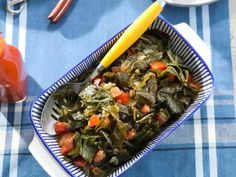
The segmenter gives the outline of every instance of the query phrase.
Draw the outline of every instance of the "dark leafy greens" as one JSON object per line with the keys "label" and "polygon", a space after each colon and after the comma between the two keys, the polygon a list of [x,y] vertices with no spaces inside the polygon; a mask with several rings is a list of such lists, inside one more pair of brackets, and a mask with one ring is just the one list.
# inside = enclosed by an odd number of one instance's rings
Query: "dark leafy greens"
{"label": "dark leafy greens", "polygon": [[55,97],[60,111],[57,112],[60,116],[54,128],[58,134],[58,142],[65,159],[84,169],[85,173],[89,176],[106,176],[119,166],[127,161],[141,149],[145,147],[146,143],[155,137],[169,121],[174,121],[179,118],[184,111],[194,100],[197,96],[200,85],[192,80],[192,73],[190,69],[182,64],[180,58],[171,51],[168,46],[168,38],[164,37],[156,37],[152,35],[145,34],[107,70],[94,80],[94,82],[89,84],[79,93],[75,93],[70,88],[64,93],[59,92]]}

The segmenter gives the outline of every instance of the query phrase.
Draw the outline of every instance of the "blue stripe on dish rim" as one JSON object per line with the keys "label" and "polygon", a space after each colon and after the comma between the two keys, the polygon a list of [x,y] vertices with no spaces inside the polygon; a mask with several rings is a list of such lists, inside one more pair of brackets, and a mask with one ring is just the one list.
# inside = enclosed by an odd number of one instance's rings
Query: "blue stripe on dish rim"
{"label": "blue stripe on dish rim", "polygon": [[[147,144],[144,149],[139,152],[130,160],[121,166],[109,176],[119,176],[136,162],[146,155],[150,151],[159,144],[167,137],[172,133],[183,123],[198,109],[207,101],[213,91],[214,83],[213,75],[212,74],[204,61],[194,48],[191,45],[167,20],[162,17],[158,17],[149,29],[158,29],[159,25],[161,25],[161,29],[177,39],[178,46],[174,48],[183,55],[188,56],[189,57],[185,59],[187,63],[190,58],[195,61],[193,65],[196,70],[196,63],[201,66],[202,71],[197,73],[199,74],[195,77],[199,76],[201,82],[202,81],[203,86],[200,92],[201,96],[194,101],[186,111],[178,120],[168,127],[160,134]],[[54,145],[56,141],[55,136],[49,136],[42,130],[40,120],[41,113],[44,105],[49,95],[61,85],[67,82],[76,76],[78,76],[90,68],[95,61],[102,58],[102,57],[118,38],[126,28],[124,28],[98,48],[92,53],[78,64],[70,70],[63,76],[40,94],[34,101],[31,106],[30,111],[30,119],[32,123],[34,129],[37,135],[40,139],[43,144],[54,158],[69,175],[74,176],[85,176],[81,169],[76,170],[74,165],[63,160],[62,155],[58,155],[59,148]],[[204,79],[207,77],[208,79],[206,86],[205,84]],[[204,78],[202,76],[200,75],[204,74]],[[181,45],[184,49],[180,48]],[[173,41],[174,44],[177,41]],[[205,76],[206,72],[208,74]]]}

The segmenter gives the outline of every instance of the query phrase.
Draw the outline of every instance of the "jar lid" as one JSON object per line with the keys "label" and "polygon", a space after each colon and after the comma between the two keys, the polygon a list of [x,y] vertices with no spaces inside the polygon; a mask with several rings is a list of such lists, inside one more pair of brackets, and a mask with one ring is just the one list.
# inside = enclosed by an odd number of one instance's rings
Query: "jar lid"
{"label": "jar lid", "polygon": [[0,32],[0,57],[2,57],[4,48],[5,46],[5,41]]}

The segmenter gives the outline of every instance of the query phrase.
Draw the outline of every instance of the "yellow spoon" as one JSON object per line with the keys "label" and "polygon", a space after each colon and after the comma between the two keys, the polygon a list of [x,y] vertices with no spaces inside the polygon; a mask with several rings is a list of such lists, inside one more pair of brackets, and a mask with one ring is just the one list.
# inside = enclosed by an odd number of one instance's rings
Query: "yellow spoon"
{"label": "yellow spoon", "polygon": [[165,0],[158,0],[155,2],[144,11],[131,25],[127,28],[123,34],[117,41],[105,56],[97,67],[94,71],[89,77],[90,79],[94,79],[103,69],[108,67],[121,55],[132,45],[137,41],[148,28],[152,23],[160,14],[162,12],[163,8],[165,5]]}
{"label": "yellow spoon", "polygon": [[55,123],[59,117],[58,113],[60,110],[58,106],[55,102],[53,95],[59,92],[64,92],[68,87],[72,87],[76,94],[78,93],[87,81],[91,81],[104,69],[108,67],[121,55],[133,44],[138,40],[138,39],[148,28],[161,12],[165,4],[165,0],[159,0],[155,2],[142,13],[125,31],[121,37],[117,41],[105,56],[100,63],[88,78],[84,82],[78,83],[69,83],[65,84],[60,87],[52,94],[50,96],[44,106],[42,113],[41,120],[41,124],[43,129],[47,134],[52,135],[56,134],[54,127]]}

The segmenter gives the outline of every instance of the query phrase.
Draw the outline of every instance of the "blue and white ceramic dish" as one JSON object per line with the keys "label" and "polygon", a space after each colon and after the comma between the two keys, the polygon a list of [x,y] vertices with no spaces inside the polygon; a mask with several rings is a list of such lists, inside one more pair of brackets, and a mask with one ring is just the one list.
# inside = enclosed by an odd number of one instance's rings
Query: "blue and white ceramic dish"
{"label": "blue and white ceramic dish", "polygon": [[[182,24],[175,26],[173,26],[164,19],[160,17],[158,17],[149,29],[156,29],[162,31],[170,36],[171,46],[172,50],[183,58],[183,63],[192,69],[194,74],[193,79],[201,83],[202,87],[197,98],[180,118],[167,127],[158,135],[152,141],[148,143],[144,149],[138,153],[130,160],[121,166],[109,176],[117,176],[125,171],[150,151],[168,136],[195,112],[210,96],[213,89],[213,77],[209,69],[203,59],[210,57],[205,54],[210,53],[208,48],[192,30],[186,24]],[[102,59],[106,53],[124,31],[121,31],[86,58],[80,63],[73,68],[61,78],[41,94],[33,103],[31,107],[30,116],[36,134],[52,156],[70,176],[85,176],[82,170],[70,163],[64,160],[60,152],[59,146],[55,137],[47,135],[43,130],[40,122],[42,110],[50,94],[60,86],[74,78],[81,76],[81,74],[89,70],[90,67],[96,62]]]}

